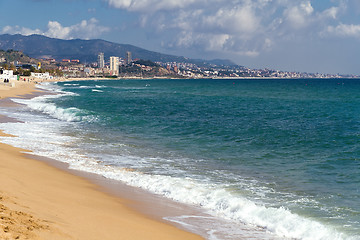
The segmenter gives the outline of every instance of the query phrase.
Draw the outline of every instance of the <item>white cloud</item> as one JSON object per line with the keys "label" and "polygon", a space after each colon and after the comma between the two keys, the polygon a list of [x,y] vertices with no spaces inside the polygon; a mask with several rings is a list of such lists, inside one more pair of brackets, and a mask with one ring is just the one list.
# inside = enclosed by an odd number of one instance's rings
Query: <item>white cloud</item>
{"label": "white cloud", "polygon": [[109,4],[110,5],[116,8],[125,8],[125,9],[130,7],[131,6],[133,1],[131,0],[108,0]]}
{"label": "white cloud", "polygon": [[15,27],[11,26],[6,26],[2,29],[2,33],[15,34],[29,35],[36,34],[43,35],[48,37],[64,39],[72,39],[77,38],[88,39],[100,36],[101,34],[110,30],[109,28],[99,25],[97,19],[93,18],[89,20],[84,20],[77,24],[68,27],[62,26],[59,22],[55,21],[49,21],[47,27],[47,31],[42,31],[39,29],[35,29],[35,30],[27,28],[16,26]]}
{"label": "white cloud", "polygon": [[[246,56],[257,56],[266,51],[271,51],[279,42],[302,41],[311,41],[311,37],[318,37],[320,32],[329,25],[337,22],[341,15],[346,13],[347,1],[343,0],[333,1],[327,4],[327,9],[320,11],[311,4],[316,0],[185,0],[104,0],[112,7],[128,11],[139,15],[138,26],[146,31],[149,38],[160,38],[162,47],[168,46],[170,48],[185,49],[201,52],[215,52],[228,53]],[[345,27],[341,26],[336,29],[329,28],[327,32],[349,32],[357,30],[340,29]],[[350,32],[341,34],[350,36]]]}
{"label": "white cloud", "polygon": [[49,37],[55,38],[66,39],[70,39],[71,27],[63,27],[59,22],[55,21],[49,21],[48,24],[48,30],[43,34]]}
{"label": "white cloud", "polygon": [[259,26],[259,18],[255,16],[255,14],[250,4],[245,6],[237,6],[233,8],[228,9],[224,8],[219,9],[216,14],[204,17],[203,24],[208,28],[211,26],[216,27],[217,31],[228,33],[245,33],[249,34],[256,31]]}
{"label": "white cloud", "polygon": [[194,3],[204,2],[203,1],[189,0],[107,0],[107,1],[111,7],[112,6],[116,8],[126,9],[132,11],[145,11],[150,12],[162,10],[168,10],[184,8]]}
{"label": "white cloud", "polygon": [[339,7],[332,7],[330,8],[325,10],[321,15],[325,17],[330,17],[328,18],[336,19],[338,15],[340,10]]}
{"label": "white cloud", "polygon": [[285,18],[286,18],[291,25],[293,27],[297,29],[300,28],[307,26],[309,22],[310,16],[313,12],[314,10],[310,2],[311,1],[305,1],[298,4],[300,5],[293,6],[287,9],[284,13]]}
{"label": "white cloud", "polygon": [[333,26],[328,26],[326,30],[326,33],[332,35],[343,37],[353,37],[360,38],[360,25],[356,25],[352,24],[349,25],[345,24],[340,24],[335,27]]}
{"label": "white cloud", "polygon": [[[320,19],[327,18],[334,20],[338,19],[341,15],[348,14],[347,12],[349,9],[349,3],[348,1],[340,0],[337,6],[332,6],[322,12],[318,14],[320,18]],[[360,6],[360,3],[356,4]],[[358,0],[355,1],[358,2]]]}
{"label": "white cloud", "polygon": [[267,38],[265,38],[263,46],[263,49],[268,50],[269,48],[270,50],[273,45],[273,41],[271,39]]}
{"label": "white cloud", "polygon": [[[244,51],[242,42],[251,39],[261,27],[261,17],[256,14],[256,9],[265,7],[268,1],[266,0],[259,0],[259,2],[243,1],[238,1],[237,4],[222,6],[218,2],[219,8],[184,9],[179,11],[176,17],[170,18],[166,24],[168,29],[179,29],[179,32],[174,39],[170,41],[169,46],[174,46],[201,49],[208,51],[230,51],[248,55],[248,50]],[[215,0],[212,4],[216,4]],[[160,24],[155,25],[160,26]]]}
{"label": "white cloud", "polygon": [[20,34],[28,36],[28,35],[37,34],[42,34],[42,31],[38,29],[31,29],[23,27],[17,25],[15,26],[5,26],[2,30],[2,34]]}
{"label": "white cloud", "polygon": [[237,53],[240,55],[250,57],[257,57],[260,53],[258,51],[254,51],[253,49],[253,51],[249,50],[250,51],[241,51]]}

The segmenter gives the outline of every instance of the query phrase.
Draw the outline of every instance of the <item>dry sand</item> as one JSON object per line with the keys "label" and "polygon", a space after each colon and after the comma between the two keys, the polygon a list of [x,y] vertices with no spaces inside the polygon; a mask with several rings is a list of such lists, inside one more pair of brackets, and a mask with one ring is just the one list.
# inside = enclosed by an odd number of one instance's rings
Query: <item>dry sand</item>
{"label": "dry sand", "polygon": [[[0,143],[0,239],[80,239],[93,240],[108,239],[125,240],[136,239],[157,240],[166,239],[183,240],[202,239],[199,236],[186,232],[168,224],[150,218],[128,207],[131,203],[127,200],[112,196],[99,190],[99,187],[80,177],[58,169],[43,162],[26,157],[24,150]],[[14,88],[7,87],[0,85],[0,98],[28,94],[34,91],[34,85],[30,83],[22,83]],[[5,136],[4,132],[0,132],[0,136]]]}
{"label": "dry sand", "polygon": [[[6,85],[2,83],[0,83],[0,99],[11,97],[19,96],[29,94],[36,90],[35,89],[35,84],[31,82],[17,81],[13,82],[10,82],[10,83]],[[14,87],[11,87],[11,85],[14,85]]]}

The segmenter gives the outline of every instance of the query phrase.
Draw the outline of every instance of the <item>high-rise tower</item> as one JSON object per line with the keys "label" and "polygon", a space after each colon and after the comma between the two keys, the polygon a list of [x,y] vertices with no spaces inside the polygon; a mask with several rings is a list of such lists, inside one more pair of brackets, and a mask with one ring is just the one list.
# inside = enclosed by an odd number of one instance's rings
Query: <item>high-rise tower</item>
{"label": "high-rise tower", "polygon": [[104,68],[105,67],[104,54],[105,53],[100,52],[98,55],[98,67],[100,68]]}
{"label": "high-rise tower", "polygon": [[119,57],[111,56],[110,59],[110,68],[112,75],[118,75],[119,71]]}
{"label": "high-rise tower", "polygon": [[129,50],[126,54],[126,64],[130,64],[132,61],[132,55],[130,51]]}

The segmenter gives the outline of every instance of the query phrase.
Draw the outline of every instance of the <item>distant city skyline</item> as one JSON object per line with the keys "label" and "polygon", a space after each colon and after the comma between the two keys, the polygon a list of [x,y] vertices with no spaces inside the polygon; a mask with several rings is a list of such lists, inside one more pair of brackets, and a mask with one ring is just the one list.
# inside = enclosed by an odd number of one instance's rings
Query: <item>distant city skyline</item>
{"label": "distant city skyline", "polygon": [[0,15],[0,34],[38,34],[61,39],[102,39],[114,42],[130,44],[153,51],[193,58],[214,59],[218,58],[231,60],[237,64],[252,68],[269,68],[277,70],[320,73],[360,74],[360,1],[356,0],[240,0],[231,1],[219,0],[78,0],[18,0],[10,1],[0,0],[0,9],[8,9]]}

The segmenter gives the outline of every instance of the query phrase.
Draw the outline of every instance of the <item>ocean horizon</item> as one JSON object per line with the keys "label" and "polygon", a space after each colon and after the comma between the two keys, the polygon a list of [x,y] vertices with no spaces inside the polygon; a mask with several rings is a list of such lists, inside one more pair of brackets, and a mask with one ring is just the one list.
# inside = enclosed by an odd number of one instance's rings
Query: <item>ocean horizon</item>
{"label": "ocean horizon", "polygon": [[14,138],[1,137],[2,142],[33,151],[34,154],[69,164],[69,168],[91,173],[137,187],[166,198],[198,208],[211,217],[181,215],[164,219],[174,222],[195,233],[202,232],[206,239],[269,239],[356,240],[360,238],[360,79],[354,79],[241,79],[221,80],[199,79],[164,79],[126,80],[101,80],[43,83],[37,86],[46,94],[29,99],[12,98],[14,102],[22,105],[16,108],[1,107],[2,113],[19,121],[0,124],[0,128],[6,133],[18,136]]}

